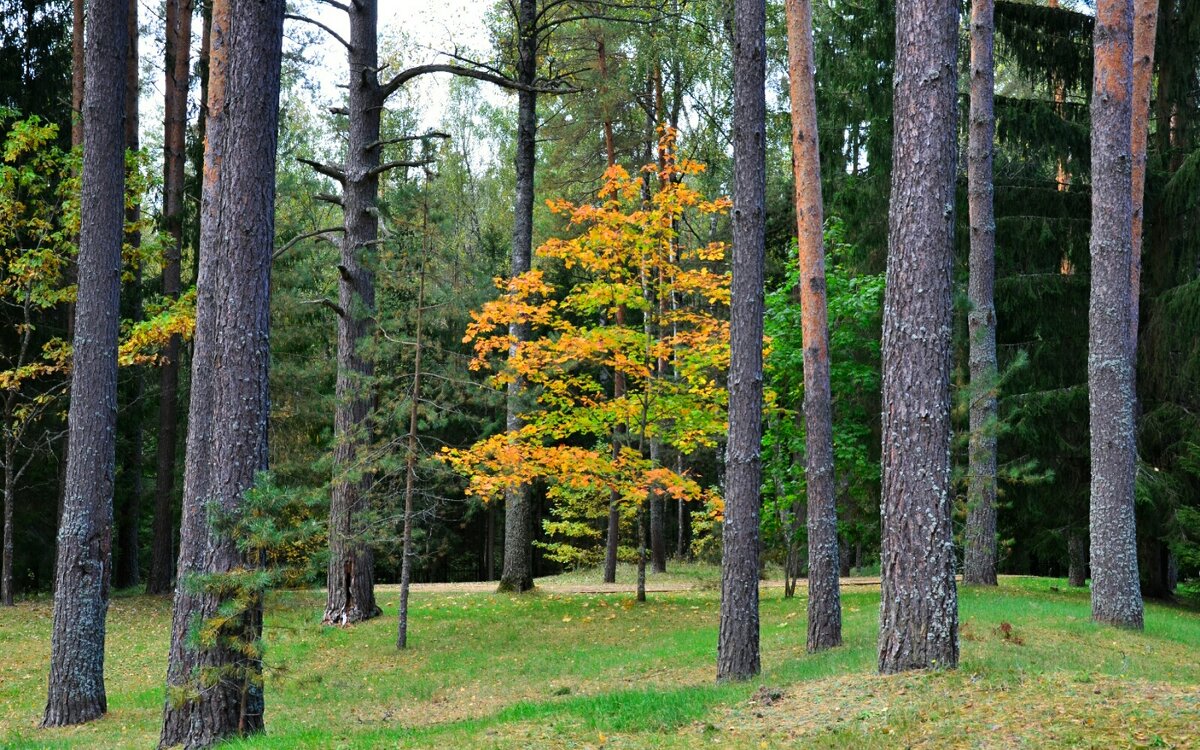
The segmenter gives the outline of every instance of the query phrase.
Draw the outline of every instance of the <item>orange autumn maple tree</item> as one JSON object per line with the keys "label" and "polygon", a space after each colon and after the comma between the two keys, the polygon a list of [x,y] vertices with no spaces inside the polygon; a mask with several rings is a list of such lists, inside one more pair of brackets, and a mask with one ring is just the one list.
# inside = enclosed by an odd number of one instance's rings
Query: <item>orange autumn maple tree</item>
{"label": "orange autumn maple tree", "polygon": [[[654,493],[682,501],[705,502],[718,513],[721,499],[686,474],[655,461],[651,444],[685,455],[713,446],[725,432],[727,393],[718,378],[727,370],[729,354],[729,283],[724,242],[702,243],[683,230],[686,216],[727,213],[729,199],[707,200],[686,179],[704,170],[700,163],[675,157],[675,132],[665,129],[660,145],[660,160],[633,176],[618,166],[609,167],[595,203],[574,204],[564,200],[547,201],[551,211],[566,218],[579,234],[569,239],[551,239],[536,250],[537,268],[508,281],[496,280],[503,293],[474,314],[463,341],[474,344],[473,369],[495,369],[494,384],[504,386],[519,376],[528,384],[531,403],[519,432],[494,435],[465,450],[445,450],[444,457],[469,480],[468,493],[488,501],[502,496],[506,489],[539,480],[545,482],[555,518],[544,525],[555,541],[545,545],[551,557],[565,563],[594,562],[600,533],[596,520],[606,514],[611,497],[619,503],[625,520],[638,514]],[[570,285],[555,286],[545,268],[559,266]],[[521,342],[508,332],[513,325],[529,325],[533,334]]]}

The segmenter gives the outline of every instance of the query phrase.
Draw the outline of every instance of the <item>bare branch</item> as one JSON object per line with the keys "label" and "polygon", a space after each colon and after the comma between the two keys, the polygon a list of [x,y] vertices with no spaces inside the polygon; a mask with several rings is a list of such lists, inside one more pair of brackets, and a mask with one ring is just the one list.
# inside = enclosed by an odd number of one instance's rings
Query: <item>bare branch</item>
{"label": "bare branch", "polygon": [[312,160],[303,158],[297,158],[298,162],[309,166],[319,173],[329,177],[339,182],[344,184],[346,180],[346,175],[344,171],[336,167]]}
{"label": "bare branch", "polygon": [[328,111],[333,115],[337,115],[348,116],[349,112],[348,108],[344,107],[330,107]]}
{"label": "bare branch", "polygon": [[536,83],[531,85],[524,84],[507,77],[483,70],[454,64],[428,64],[407,69],[399,73],[382,86],[382,91],[385,98],[393,93],[410,80],[425,74],[443,72],[492,83],[505,89],[550,94],[579,93],[582,89],[555,85],[551,86]]}
{"label": "bare branch", "polygon": [[277,250],[272,255],[272,261],[277,259],[297,244],[303,240],[315,237],[321,237],[330,233],[346,231],[343,227],[331,227],[302,234],[295,237]]}
{"label": "bare branch", "polygon": [[318,201],[333,204],[339,206],[344,206],[343,200],[340,196],[326,193],[315,194],[314,199]]}
{"label": "bare branch", "polygon": [[409,161],[398,160],[384,163],[377,166],[368,171],[368,176],[377,176],[396,168],[409,167],[417,167],[435,163],[437,159],[421,159],[423,160]]}
{"label": "bare branch", "polygon": [[450,139],[451,137],[448,133],[437,131],[431,131],[423,134],[403,136],[384,140],[377,140],[367,145],[365,149],[370,150],[378,147],[417,140],[424,140],[433,138]]}
{"label": "bare branch", "polygon": [[284,18],[304,22],[315,26],[323,30],[344,46],[348,51],[352,50],[352,45],[341,36],[326,25],[314,19],[299,14],[285,13]]}
{"label": "bare branch", "polygon": [[345,12],[349,13],[350,9],[348,5],[342,3],[335,0],[317,0],[317,1],[331,6],[339,9]]}
{"label": "bare branch", "polygon": [[338,304],[327,298],[318,298],[320,299],[306,300],[302,300],[300,304],[313,305],[320,305],[329,308],[339,316],[345,319],[346,315],[345,310]]}

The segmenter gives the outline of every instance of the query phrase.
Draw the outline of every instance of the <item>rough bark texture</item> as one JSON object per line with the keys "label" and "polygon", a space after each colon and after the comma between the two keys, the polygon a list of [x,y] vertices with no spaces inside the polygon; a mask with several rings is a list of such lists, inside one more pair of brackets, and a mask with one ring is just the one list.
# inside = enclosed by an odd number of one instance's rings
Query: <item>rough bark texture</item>
{"label": "rough bark texture", "polygon": [[731,355],[729,375],[729,426],[726,465],[726,504],[723,528],[722,583],[717,668],[718,680],[746,680],[760,672],[758,567],[761,464],[763,361],[765,169],[765,0],[734,0],[733,73],[733,147],[733,244],[731,302]]}
{"label": "rough bark texture", "polygon": [[85,47],[84,43],[85,11],[85,0],[72,0],[72,81],[71,104],[72,112],[71,143],[73,147],[81,145],[83,141],[83,115],[85,80]]}
{"label": "rough bark texture", "polygon": [[894,77],[894,146],[882,353],[882,590],[879,642],[879,668],[884,674],[912,669],[955,667],[959,658],[950,485],[950,384],[952,317],[952,275],[956,148],[958,4],[952,0],[900,0],[896,9],[896,61]]}
{"label": "rough bark texture", "polygon": [[1139,299],[1140,295],[1144,217],[1144,199],[1147,157],[1148,129],[1158,13],[1158,0],[1134,0],[1133,51],[1133,77],[1131,122],[1132,206],[1131,301],[1130,345],[1136,374],[1136,357],[1139,326]]}
{"label": "rough bark texture", "polygon": [[[166,0],[166,50],[165,55],[163,224],[169,239],[165,244],[162,274],[162,289],[165,297],[175,300],[181,292],[181,262],[183,238],[187,105],[190,64],[191,25],[193,5],[191,0]],[[177,459],[177,440],[179,367],[182,345],[179,336],[172,336],[163,352],[165,360],[159,371],[160,397],[158,415],[157,458],[152,543],[147,593],[163,595],[170,592],[174,565],[173,505]]]}
{"label": "rough bark texture", "polygon": [[971,13],[970,112],[968,158],[968,202],[970,229],[968,312],[970,388],[969,430],[968,511],[963,581],[969,585],[996,585],[996,512],[997,446],[995,426],[997,415],[996,381],[997,377],[996,320],[994,301],[995,263],[995,223],[993,193],[994,105],[994,0],[973,0]]}
{"label": "rough bark texture", "polygon": [[1068,537],[1068,548],[1069,562],[1068,577],[1070,586],[1080,588],[1086,586],[1087,544],[1083,535],[1077,532],[1071,532]]}
{"label": "rough bark texture", "polygon": [[58,535],[49,690],[43,726],[60,726],[93,720],[107,711],[104,678],[105,623],[110,584],[114,476],[121,251],[124,219],[124,106],[128,0],[92,0],[87,7],[86,69],[91,71],[85,86],[84,107],[85,148],[82,177],[81,209],[86,217],[81,228],[78,262],[80,269],[69,416],[70,449],[65,486],[63,514]]}
{"label": "rough bark texture", "polygon": [[828,322],[823,234],[823,212],[815,92],[815,70],[810,0],[787,0],[787,17],[793,156],[804,357],[804,394],[808,543],[808,623],[807,648],[810,653],[841,645],[841,627],[836,498],[833,445]]}
{"label": "rough bark texture", "polygon": [[[119,534],[119,552],[114,571],[114,581],[117,588],[140,586],[140,532],[143,462],[142,452],[144,432],[143,407],[145,392],[145,378],[141,367],[133,366],[129,375],[133,380],[129,403],[122,408],[128,444],[122,467],[124,489],[127,494],[122,503],[118,526]],[[138,0],[127,0],[129,6],[127,22],[128,38],[126,59],[125,122],[125,146],[127,151],[139,151],[139,95]],[[135,261],[132,280],[125,291],[127,314],[135,323],[143,319],[142,290],[142,265]],[[140,203],[134,203],[126,208],[126,223],[136,227],[141,218]],[[134,249],[140,247],[141,233],[137,229],[125,238]]]}
{"label": "rough bark texture", "polygon": [[[208,747],[227,737],[260,731],[263,727],[262,690],[243,691],[242,684],[225,681],[199,692],[190,692],[206,670],[236,665],[253,670],[262,665],[224,646],[197,646],[188,636],[195,623],[211,617],[222,603],[219,597],[189,584],[194,575],[224,573],[247,564],[234,541],[214,531],[209,521],[210,504],[229,514],[237,510],[244,494],[267,464],[269,286],[274,227],[275,165],[284,2],[280,1],[217,0],[212,11],[212,41],[201,231],[201,254],[181,532],[181,547],[171,635],[161,746]],[[249,616],[261,624],[259,612]]]}
{"label": "rough bark texture", "polygon": [[[0,561],[0,606],[11,607],[14,603],[13,557],[14,549],[13,529],[15,492],[16,487],[14,466],[15,460],[15,447],[12,440],[6,437],[4,447],[4,462],[3,533],[2,563]],[[12,394],[6,398],[6,429],[11,430],[11,405],[15,400]]]}
{"label": "rough bark texture", "polygon": [[349,138],[343,185],[344,236],[340,251],[335,426],[335,449],[329,523],[330,558],[327,577],[327,600],[323,620],[326,624],[347,625],[380,615],[374,596],[374,553],[365,539],[361,519],[369,504],[370,471],[363,466],[370,435],[369,419],[374,407],[374,373],[372,337],[375,313],[375,276],[370,257],[379,235],[377,206],[380,156],[380,127],[384,98],[378,79],[377,28],[377,2],[370,0],[349,4],[350,34],[348,97]]}
{"label": "rough bark texture", "polygon": [[[510,274],[515,277],[529,270],[531,265],[533,220],[534,176],[536,152],[537,114],[537,95],[529,89],[518,91],[518,116],[515,163],[516,188]],[[532,541],[532,510],[529,486],[522,486],[506,492],[504,552],[499,591],[523,592],[533,587],[531,559]],[[536,78],[538,45],[536,0],[520,0],[518,12],[517,82],[532,87]],[[506,426],[509,433],[514,433],[522,427],[522,400],[525,387],[524,378],[517,378],[508,386]],[[519,341],[528,340],[529,326],[516,324],[509,331]]]}
{"label": "rough bark texture", "polygon": [[1134,372],[1131,328],[1132,198],[1131,153],[1133,58],[1133,0],[1101,0],[1097,5],[1094,42],[1095,54],[1092,107],[1092,221],[1088,375],[1091,439],[1091,490],[1090,523],[1093,620],[1139,630],[1143,625],[1143,605],[1139,582],[1134,507],[1136,457]]}

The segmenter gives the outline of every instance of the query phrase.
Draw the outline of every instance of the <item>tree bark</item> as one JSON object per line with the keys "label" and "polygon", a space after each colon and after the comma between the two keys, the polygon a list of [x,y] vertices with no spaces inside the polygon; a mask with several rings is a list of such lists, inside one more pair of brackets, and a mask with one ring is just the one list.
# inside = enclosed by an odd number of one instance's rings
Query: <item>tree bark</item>
{"label": "tree bark", "polygon": [[81,209],[88,218],[82,223],[78,263],[81,269],[77,299],[78,324],[75,330],[70,406],[68,417],[71,447],[65,486],[63,516],[58,535],[49,690],[42,726],[50,727],[81,723],[100,717],[107,709],[104,681],[105,626],[111,573],[112,511],[114,473],[121,253],[124,218],[124,114],[128,0],[92,0],[87,7],[86,69],[91,71],[85,86],[84,105],[85,149],[82,177]]}
{"label": "tree bark", "polygon": [[1138,569],[1134,506],[1136,468],[1135,399],[1131,320],[1133,294],[1131,286],[1133,212],[1131,162],[1133,62],[1133,0],[1099,0],[1096,15],[1092,116],[1092,216],[1088,378],[1091,434],[1091,493],[1090,522],[1092,589],[1092,616],[1095,621],[1135,629],[1143,628],[1143,608]]}
{"label": "tree bark", "polygon": [[[192,584],[197,575],[226,573],[248,564],[232,539],[215,531],[209,523],[210,506],[234,514],[258,473],[267,467],[270,266],[274,231],[275,167],[284,5],[282,1],[215,0],[212,15],[212,40],[201,231],[201,255],[181,531],[181,548],[171,636],[161,746],[207,747],[227,737],[262,731],[264,706],[261,689],[225,681],[195,692],[196,679],[206,671],[232,667],[261,672],[261,663],[226,645],[199,646],[188,636],[195,623],[213,617],[223,598]],[[254,627],[261,627],[261,603],[248,614]]]}
{"label": "tree bark", "polygon": [[1070,587],[1083,588],[1086,584],[1087,543],[1082,534],[1072,531],[1068,537],[1068,549],[1069,561],[1068,578]]}
{"label": "tree bark", "polygon": [[[526,89],[518,91],[518,122],[515,159],[516,187],[510,273],[514,278],[530,269],[532,252],[533,208],[537,121],[537,97],[534,91]],[[499,591],[523,592],[534,587],[531,566],[532,534],[532,509],[528,485],[506,491],[505,539],[503,563]],[[517,80],[521,85],[532,86],[536,79],[539,36],[537,32],[537,0],[520,0],[518,10]],[[516,378],[508,386],[506,409],[506,426],[508,433],[515,434],[522,426],[522,400],[525,389],[524,378]],[[509,330],[518,345],[529,338],[529,325],[515,324]]]}
{"label": "tree bark", "polygon": [[726,468],[726,503],[723,527],[722,586],[718,643],[717,680],[747,680],[760,672],[758,575],[763,376],[763,344],[765,229],[765,0],[735,0],[733,46],[733,240],[729,388],[729,427]]}
{"label": "tree bark", "polygon": [[815,70],[810,0],[787,0],[787,11],[790,89],[792,116],[792,143],[798,239],[803,344],[808,544],[808,623],[807,650],[811,653],[841,645],[841,627],[836,497],[833,444],[828,321],[823,234],[823,212],[815,92]]}
{"label": "tree bark", "polygon": [[900,0],[896,9],[896,60],[894,78],[894,144],[882,353],[882,597],[878,648],[880,672],[891,673],[912,669],[956,667],[959,653],[950,480],[950,392],[957,99],[958,4],[950,0]]}
{"label": "tree bark", "polygon": [[328,594],[323,620],[326,624],[347,625],[377,616],[381,611],[375,602],[373,551],[364,537],[363,515],[369,508],[370,469],[365,465],[370,435],[369,420],[374,409],[374,357],[372,339],[375,326],[375,274],[370,256],[378,240],[378,202],[381,118],[385,97],[378,81],[377,25],[378,11],[377,0],[365,0],[347,5],[350,20],[349,79],[348,84],[349,138],[343,188],[344,237],[341,244],[339,272],[339,295],[334,468],[329,523],[330,558],[327,579]]}
{"label": "tree bark", "polygon": [[[72,39],[71,144],[73,149],[81,146],[83,142],[83,116],[85,73],[85,0],[72,0]],[[69,461],[69,429],[63,431],[60,453],[56,518],[56,528],[61,525],[66,489],[66,467]],[[67,301],[63,306],[65,340],[74,341],[75,301]],[[77,284],[77,259],[68,259],[65,272],[66,284]],[[69,401],[69,389],[66,395]]]}
{"label": "tree bark", "polygon": [[[126,416],[129,444],[122,469],[127,495],[121,509],[119,524],[119,553],[114,572],[115,584],[119,589],[140,586],[140,531],[143,461],[142,455],[144,432],[142,403],[145,395],[145,384],[142,367],[130,367],[132,383],[129,405],[121,411]],[[136,152],[140,149],[139,124],[139,94],[138,11],[137,0],[128,0],[128,41],[126,58],[125,123],[125,145],[127,151]],[[140,259],[134,259],[133,278],[126,292],[130,319],[138,323],[143,318],[142,291],[142,267]],[[140,203],[135,202],[126,209],[126,224],[135,228],[125,239],[135,252],[140,248],[141,232],[136,228],[141,219]]]}
{"label": "tree bark", "polygon": [[1132,212],[1131,299],[1130,347],[1136,381],[1136,359],[1139,328],[1139,299],[1141,287],[1141,262],[1144,220],[1144,198],[1146,175],[1148,131],[1158,13],[1158,0],[1134,0],[1132,112],[1131,116]]}
{"label": "tree bark", "polygon": [[971,24],[971,64],[968,163],[968,202],[970,228],[969,281],[968,292],[969,366],[970,374],[968,510],[963,580],[966,585],[996,585],[997,544],[996,540],[997,442],[996,436],[997,388],[996,318],[994,302],[995,263],[995,222],[993,197],[994,101],[994,0],[973,0]]}
{"label": "tree bark", "polygon": [[[162,275],[162,291],[167,300],[177,300],[181,290],[181,265],[183,238],[187,105],[190,70],[190,50],[193,4],[191,0],[166,0],[166,49],[165,56],[163,225],[169,238],[165,244]],[[180,337],[172,335],[164,351],[164,360],[159,373],[160,397],[158,415],[157,458],[151,556],[147,593],[161,595],[170,593],[174,564],[173,506],[177,458],[177,442],[179,369],[182,346]]]}

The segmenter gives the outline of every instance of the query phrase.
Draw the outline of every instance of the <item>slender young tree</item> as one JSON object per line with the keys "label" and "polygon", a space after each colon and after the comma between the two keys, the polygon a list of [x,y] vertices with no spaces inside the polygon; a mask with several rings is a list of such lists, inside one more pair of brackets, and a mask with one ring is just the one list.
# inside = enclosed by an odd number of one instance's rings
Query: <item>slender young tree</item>
{"label": "slender young tree", "polygon": [[[607,45],[602,34],[596,43],[601,86],[600,96],[604,117],[602,127],[605,146],[606,166],[611,169],[616,163],[616,153],[612,118],[608,95],[609,74]],[[614,488],[610,493],[606,531],[605,562],[603,581],[607,583],[616,583],[620,530],[620,492]],[[613,369],[613,400],[624,398],[626,385],[624,373],[618,368]],[[620,424],[613,429],[612,446],[614,459],[619,455],[628,425]],[[617,325],[623,327],[625,323],[625,306],[619,306],[615,315]]]}
{"label": "slender young tree", "polygon": [[882,592],[878,649],[880,672],[956,667],[958,659],[957,596],[955,580],[950,465],[950,392],[957,98],[958,3],[953,0],[900,0],[896,8],[896,55],[894,79],[894,143],[882,350]]}
{"label": "slender young tree", "polygon": [[[406,649],[408,641],[408,610],[412,565],[412,542],[413,502],[415,487],[418,440],[418,424],[422,369],[422,329],[425,298],[425,260],[428,256],[429,247],[423,247],[415,315],[414,352],[412,391],[409,410],[409,429],[407,439],[406,475],[403,520],[400,600],[399,604],[397,649]],[[428,240],[428,198],[426,194],[423,206],[423,246]]]}
{"label": "slender young tree", "polygon": [[759,516],[761,500],[761,468],[765,223],[765,0],[735,0],[733,40],[733,153],[734,157],[733,230],[729,388],[729,428],[727,448],[726,502],[723,528],[722,583],[717,668],[718,680],[745,680],[760,672],[759,637]]}
{"label": "slender young tree", "polygon": [[1091,489],[1090,522],[1092,587],[1092,616],[1095,621],[1135,629],[1143,628],[1143,603],[1140,589],[1135,528],[1134,497],[1137,456],[1134,412],[1135,400],[1132,322],[1133,230],[1134,221],[1131,152],[1133,77],[1133,0],[1101,0],[1096,4],[1092,116],[1092,216],[1088,378],[1091,437]]}
{"label": "slender young tree", "polygon": [[[234,540],[212,528],[211,513],[236,514],[244,495],[267,464],[269,284],[274,228],[275,169],[284,1],[215,0],[212,12],[212,44],[201,222],[201,253],[178,577],[174,605],[161,746],[207,747],[225,738],[262,730],[264,705],[260,682],[222,679],[230,671],[262,671],[257,657],[222,641],[200,643],[191,637],[195,624],[215,616],[224,602],[220,593],[202,584],[202,576],[227,573],[248,565]],[[246,615],[261,625],[261,602]]]}
{"label": "slender young tree", "polygon": [[970,93],[968,161],[968,205],[970,228],[968,311],[970,388],[969,426],[968,511],[963,581],[969,585],[996,585],[996,521],[997,441],[995,431],[997,412],[997,382],[996,319],[994,300],[995,264],[995,220],[993,194],[993,156],[995,127],[994,104],[994,0],[972,0],[970,31]]}
{"label": "slender young tree", "polygon": [[804,397],[808,541],[808,622],[807,649],[810,653],[841,645],[841,626],[836,496],[833,443],[828,326],[823,231],[823,213],[815,91],[815,70],[810,0],[790,0],[786,3],[792,124],[792,143],[800,280],[800,291],[804,352]]}
{"label": "slender young tree", "polygon": [[[183,236],[187,109],[190,69],[191,26],[193,7],[192,0],[166,0],[166,44],[165,51],[163,225],[169,238],[165,244],[162,271],[162,292],[169,301],[178,298],[181,290],[181,263]],[[160,399],[158,412],[157,461],[151,554],[147,593],[162,595],[170,592],[174,565],[172,507],[174,498],[177,445],[179,371],[182,343],[179,336],[172,336],[163,354],[164,360],[159,372]]]}
{"label": "slender young tree", "polygon": [[49,727],[80,723],[100,717],[107,709],[104,681],[104,652],[111,567],[121,253],[125,211],[124,114],[128,0],[93,0],[87,5],[86,80],[84,98],[84,152],[81,211],[87,218],[82,222],[78,263],[80,268],[69,415],[70,445],[62,517],[58,537],[48,698],[42,724]]}

